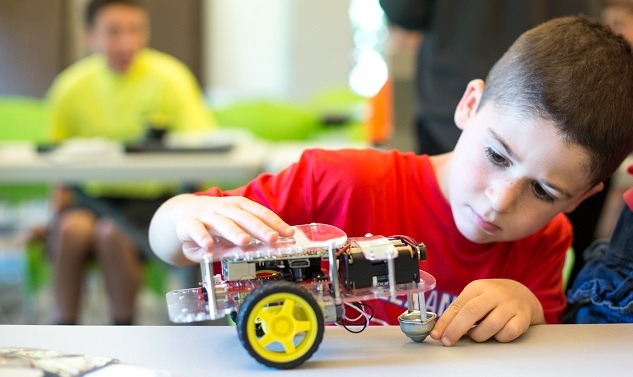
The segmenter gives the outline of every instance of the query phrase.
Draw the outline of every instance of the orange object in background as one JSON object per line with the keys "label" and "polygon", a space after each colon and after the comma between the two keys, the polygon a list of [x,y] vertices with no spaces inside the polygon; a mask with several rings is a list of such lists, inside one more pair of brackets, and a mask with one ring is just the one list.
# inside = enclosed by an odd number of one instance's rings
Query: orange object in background
{"label": "orange object in background", "polygon": [[369,107],[366,121],[367,137],[372,144],[376,146],[380,146],[386,144],[389,140],[391,136],[393,125],[393,85],[392,78],[388,77],[384,85],[375,96],[369,98],[368,103]]}

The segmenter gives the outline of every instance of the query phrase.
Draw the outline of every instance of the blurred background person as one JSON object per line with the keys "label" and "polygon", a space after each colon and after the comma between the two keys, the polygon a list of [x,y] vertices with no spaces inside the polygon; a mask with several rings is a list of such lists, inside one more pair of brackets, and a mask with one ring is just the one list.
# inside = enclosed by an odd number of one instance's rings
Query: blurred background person
{"label": "blurred background person", "polygon": [[[215,123],[206,107],[199,86],[190,70],[175,58],[147,47],[150,33],[149,15],[139,0],[89,0],[85,10],[86,34],[92,54],[70,66],[55,79],[48,93],[50,132],[54,141],[61,142],[70,138],[104,138],[124,143],[139,143],[149,135],[158,136],[165,132],[194,131],[204,132],[213,129]],[[79,187],[58,187],[52,200],[55,216],[48,228],[48,246],[54,267],[55,322],[61,324],[73,324],[78,322],[84,272],[90,259],[95,258],[102,272],[115,324],[132,324],[134,319],[136,298],[141,284],[141,263],[144,253],[150,255],[147,240],[147,230],[152,215],[164,199],[174,194],[176,186],[150,182],[138,182],[119,184],[106,184],[102,182],[89,182]]]}
{"label": "blurred background person", "polygon": [[[622,165],[618,171],[613,176],[610,189],[608,193],[597,233],[597,239],[610,238],[621,210],[624,204],[623,197],[624,192],[633,186],[633,178],[625,172],[627,166],[633,164],[633,155],[631,155]],[[602,0],[602,19],[604,23],[611,27],[614,32],[623,36],[633,45],[633,0]]]}
{"label": "blurred background person", "polygon": [[560,16],[580,14],[599,16],[601,0],[577,0],[559,1],[537,0],[482,0],[478,1],[460,0],[380,0],[380,4],[389,22],[398,27],[422,33],[423,38],[418,50],[416,79],[417,91],[415,120],[418,140],[417,152],[434,155],[453,150],[460,133],[454,124],[453,113],[467,83],[473,78],[484,78],[494,63],[521,33],[549,19]]}
{"label": "blurred background person", "polygon": [[[438,0],[380,0],[380,4],[389,22],[397,27],[422,33],[422,42],[419,47],[416,59],[415,86],[415,128],[418,153],[434,155],[449,152],[454,148],[460,133],[453,120],[454,110],[463,93],[463,88],[474,78],[484,78],[494,63],[521,33],[554,17],[582,14],[595,17],[600,17],[601,5],[600,0]],[[569,216],[574,228],[574,249],[576,256],[571,279],[582,266],[582,251],[594,241],[598,222],[608,187],[603,191],[586,200]]]}

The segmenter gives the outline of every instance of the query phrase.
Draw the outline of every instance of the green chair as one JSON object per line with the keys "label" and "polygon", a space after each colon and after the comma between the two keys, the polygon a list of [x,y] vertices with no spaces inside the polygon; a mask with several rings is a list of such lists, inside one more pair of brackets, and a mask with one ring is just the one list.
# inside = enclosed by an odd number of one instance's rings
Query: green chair
{"label": "green chair", "polygon": [[[37,98],[31,97],[18,97],[11,96],[7,97],[0,97],[0,142],[19,142],[23,141],[36,143],[41,143],[46,141],[45,123],[45,109],[43,101]],[[7,201],[14,203],[26,200],[35,197],[41,198],[47,196],[49,191],[47,185],[20,184],[0,185],[0,200]]]}
{"label": "green chair", "polygon": [[[45,122],[45,107],[42,99],[31,97],[5,96],[0,98],[0,143],[21,142],[31,142],[35,145],[46,141]],[[48,267],[44,255],[42,242],[29,242],[25,247],[25,278],[23,288],[28,297],[48,279]],[[20,206],[25,205],[30,201],[36,200],[47,201],[50,194],[49,186],[44,184],[4,184],[0,185],[0,202],[13,206]]]}
{"label": "green chair", "polygon": [[[308,107],[288,102],[262,99],[237,101],[223,106],[213,107],[210,111],[221,128],[246,130],[259,139],[272,142],[291,141],[305,141],[313,139],[324,128],[317,113]],[[227,189],[243,185],[247,182],[228,182],[211,179],[203,182],[196,189],[202,190],[211,186],[215,186]]]}
{"label": "green chair", "polygon": [[[4,96],[6,97],[0,97],[0,143],[11,142],[31,142],[35,144],[41,143],[46,141],[45,122],[45,107],[43,101],[37,98],[31,97]],[[47,185],[21,184],[4,184],[0,186],[0,200],[14,204],[33,198],[43,198],[48,196],[49,191]]]}
{"label": "green chair", "polygon": [[0,141],[31,141],[36,143],[45,142],[47,138],[45,130],[45,119],[46,115],[44,102],[40,99],[32,97],[0,97]]}
{"label": "green chair", "polygon": [[360,120],[364,117],[364,108],[367,103],[368,99],[354,92],[346,85],[327,88],[317,92],[313,95],[307,106],[322,117],[336,117],[345,118],[349,121]]}
{"label": "green chair", "polygon": [[[16,142],[23,141],[36,143],[41,143],[46,141],[45,123],[45,109],[43,101],[37,98],[31,97],[18,97],[11,96],[7,97],[0,97],[0,142]],[[49,192],[46,186],[40,185],[30,185],[4,185],[0,186],[0,200],[21,201],[36,196],[41,197]]]}
{"label": "green chair", "polygon": [[318,116],[323,125],[322,129],[318,131],[315,137],[319,139],[332,139],[356,141],[362,141],[367,140],[366,119],[366,114],[368,103],[368,99],[352,91],[348,85],[340,85],[326,88],[315,93],[307,104],[308,108],[315,112]]}
{"label": "green chair", "polygon": [[574,264],[575,264],[575,255],[574,248],[570,247],[567,251],[566,257],[562,272],[563,280],[563,291],[565,292],[570,282],[570,279]]}
{"label": "green chair", "polygon": [[225,106],[212,109],[214,116],[221,127],[242,129],[250,131],[255,136],[265,140],[274,141],[301,140],[309,140],[321,127],[321,123],[317,115],[312,111],[304,107],[294,104],[268,100],[255,100],[239,102]]}

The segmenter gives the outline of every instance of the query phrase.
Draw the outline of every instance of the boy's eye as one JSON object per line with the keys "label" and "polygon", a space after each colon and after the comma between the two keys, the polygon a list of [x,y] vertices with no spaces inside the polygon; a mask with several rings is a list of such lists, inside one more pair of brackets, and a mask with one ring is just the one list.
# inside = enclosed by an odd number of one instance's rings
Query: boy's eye
{"label": "boy's eye", "polygon": [[487,157],[490,162],[497,166],[506,167],[510,165],[509,161],[490,147],[486,147],[485,152]]}
{"label": "boy's eye", "polygon": [[547,192],[539,183],[534,183],[533,186],[533,190],[534,194],[538,199],[548,203],[552,203],[554,201],[554,197]]}

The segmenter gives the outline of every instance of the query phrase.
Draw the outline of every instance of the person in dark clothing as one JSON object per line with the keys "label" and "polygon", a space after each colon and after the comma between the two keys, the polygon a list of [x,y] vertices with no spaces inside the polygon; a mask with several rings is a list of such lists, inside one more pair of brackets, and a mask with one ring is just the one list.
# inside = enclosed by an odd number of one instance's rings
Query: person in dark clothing
{"label": "person in dark clothing", "polygon": [[416,85],[417,89],[416,114],[416,127],[418,134],[418,152],[432,155],[452,151],[460,133],[453,120],[454,109],[462,96],[464,88],[473,77],[485,78],[489,70],[521,33],[553,17],[583,14],[599,18],[601,6],[600,0],[574,0],[562,1],[540,0],[395,0],[380,0],[380,4],[389,22],[404,29],[421,31],[424,35],[417,57]]}
{"label": "person in dark clothing", "polygon": [[[379,0],[388,22],[398,27],[423,32],[423,40],[417,54],[415,122],[418,153],[434,155],[448,152],[454,148],[461,131],[456,127],[453,119],[455,107],[462,97],[464,87],[474,77],[485,78],[495,61],[499,59],[516,38],[525,31],[554,17],[582,14],[599,18],[602,7],[600,0],[449,0]],[[581,253],[592,243],[609,184],[607,180],[603,191],[583,202],[569,217],[574,228],[574,238],[573,247],[576,253],[576,261],[570,279],[576,276],[582,265]]]}
{"label": "person in dark clothing", "polygon": [[[587,262],[581,270],[568,293],[568,305],[564,318],[564,322],[571,323],[633,323],[633,187],[625,192],[623,197],[625,204],[622,209],[612,236],[610,240],[599,240],[584,252]],[[628,167],[629,174],[633,174],[633,164]]]}

